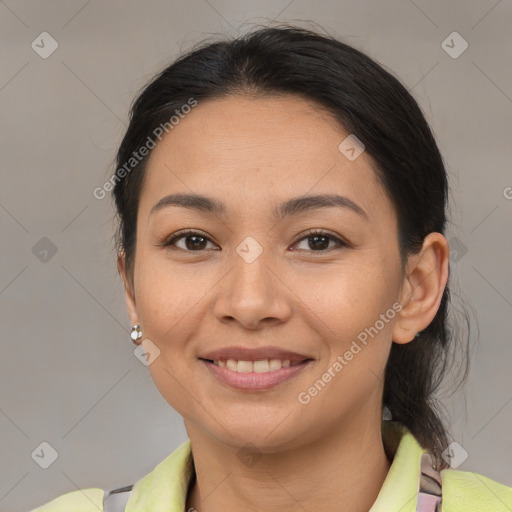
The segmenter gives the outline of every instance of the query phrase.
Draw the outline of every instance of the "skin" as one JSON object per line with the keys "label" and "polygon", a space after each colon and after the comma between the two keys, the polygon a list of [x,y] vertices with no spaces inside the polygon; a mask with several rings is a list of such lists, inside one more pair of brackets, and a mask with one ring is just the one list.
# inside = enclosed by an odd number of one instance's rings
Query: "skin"
{"label": "skin", "polygon": [[[448,277],[449,246],[444,236],[435,232],[426,237],[421,252],[409,258],[404,269],[400,265],[396,211],[376,177],[371,157],[365,152],[351,162],[337,148],[348,133],[326,112],[306,100],[291,95],[260,98],[237,96],[199,103],[152,151],[140,200],[134,273],[127,273],[123,253],[119,253],[118,268],[124,282],[130,323],[140,324],[144,334],[161,352],[148,369],[164,399],[182,415],[191,442],[197,477],[190,490],[186,504],[200,512],[337,510],[342,502],[345,512],[367,511],[375,501],[390,467],[381,439],[383,373],[392,343],[408,343],[435,318]],[[197,358],[207,351],[234,345],[249,347],[278,346],[314,357],[314,362],[293,378],[267,391],[250,392],[233,389],[215,379]],[[398,300],[403,309],[305,406],[296,398],[324,374],[340,354],[344,354],[360,332],[371,326]],[[347,196],[364,210],[368,219],[347,208],[325,208],[276,221],[271,217],[275,205],[292,197],[335,193]],[[151,208],[162,197],[175,192],[204,194],[226,203],[225,217],[173,206],[149,215]],[[167,249],[160,244],[178,231],[188,228],[201,231],[208,239],[199,249],[187,249],[183,238]],[[236,251],[237,246],[250,235],[264,248],[262,254],[249,265]],[[350,243],[344,247],[326,239],[324,248],[315,251],[314,241],[299,235],[313,227]],[[256,457],[257,462],[249,467],[237,456],[242,447]]]}

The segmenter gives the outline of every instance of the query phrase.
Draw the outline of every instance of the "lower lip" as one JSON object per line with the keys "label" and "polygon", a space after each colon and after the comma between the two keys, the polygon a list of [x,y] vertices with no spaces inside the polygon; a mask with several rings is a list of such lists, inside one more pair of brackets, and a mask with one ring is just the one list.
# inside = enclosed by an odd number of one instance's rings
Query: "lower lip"
{"label": "lower lip", "polygon": [[200,360],[214,376],[224,383],[238,389],[247,390],[262,390],[269,389],[279,384],[292,378],[307,367],[313,361],[309,360],[296,365],[273,371],[263,373],[251,372],[237,372],[229,370],[225,367],[221,367],[205,360]]}

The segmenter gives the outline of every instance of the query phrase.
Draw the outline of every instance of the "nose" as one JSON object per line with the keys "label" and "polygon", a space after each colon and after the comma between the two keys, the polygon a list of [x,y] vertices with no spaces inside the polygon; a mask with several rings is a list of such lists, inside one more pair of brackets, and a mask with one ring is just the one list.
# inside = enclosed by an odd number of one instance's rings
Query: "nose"
{"label": "nose", "polygon": [[219,285],[214,311],[216,318],[222,322],[237,322],[246,330],[257,330],[272,324],[279,324],[288,320],[292,311],[290,297],[292,293],[279,276],[277,271],[271,264],[268,258],[262,254],[252,262],[246,261],[235,252],[231,269]]}

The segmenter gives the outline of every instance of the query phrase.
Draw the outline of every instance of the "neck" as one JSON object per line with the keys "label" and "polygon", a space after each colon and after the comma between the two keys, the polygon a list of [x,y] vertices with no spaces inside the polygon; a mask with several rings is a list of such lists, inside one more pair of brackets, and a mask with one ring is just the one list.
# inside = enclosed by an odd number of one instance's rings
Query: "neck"
{"label": "neck", "polygon": [[191,440],[196,476],[189,493],[186,510],[194,509],[200,512],[265,511],[291,512],[309,510],[324,512],[339,509],[342,502],[344,512],[367,512],[375,501],[389,470],[390,463],[386,456],[381,435],[381,420],[370,423],[347,423],[342,429],[338,426],[311,442],[300,447],[268,454],[246,452],[254,459],[241,459],[238,449],[224,444],[188,424],[187,431]]}

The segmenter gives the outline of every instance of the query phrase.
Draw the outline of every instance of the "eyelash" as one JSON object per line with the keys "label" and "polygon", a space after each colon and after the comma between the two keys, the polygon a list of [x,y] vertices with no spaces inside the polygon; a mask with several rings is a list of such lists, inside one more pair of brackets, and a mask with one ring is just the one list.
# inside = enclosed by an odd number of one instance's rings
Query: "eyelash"
{"label": "eyelash", "polygon": [[[338,246],[337,248],[346,247],[350,245],[343,240],[337,237],[332,235],[328,232],[321,230],[313,229],[299,235],[302,236],[292,245],[294,245],[308,238],[312,238],[314,236],[322,236],[336,242]],[[159,245],[168,248],[172,248],[176,241],[182,238],[186,238],[190,236],[198,236],[208,241],[212,242],[212,240],[201,232],[192,230],[186,230],[177,233]],[[327,253],[333,250],[333,248],[329,249],[315,251],[311,250],[307,252],[315,253]],[[177,249],[187,252],[204,252],[205,249],[194,251],[186,249],[178,248]]]}

